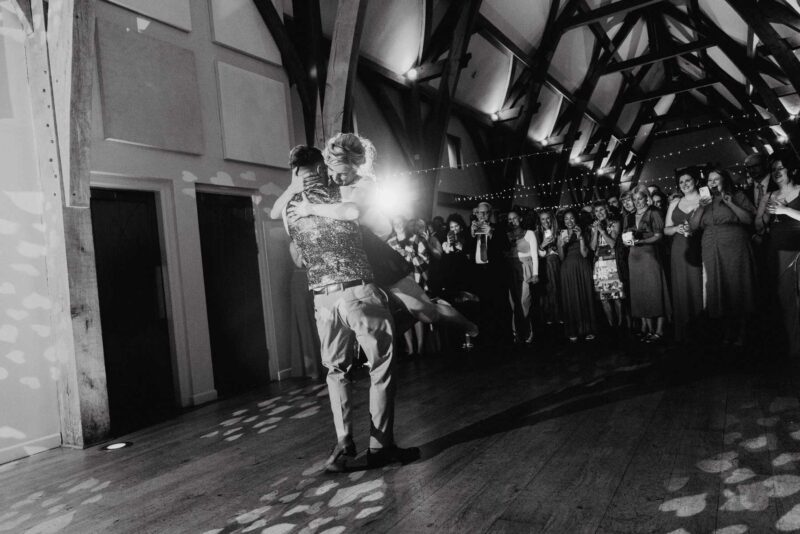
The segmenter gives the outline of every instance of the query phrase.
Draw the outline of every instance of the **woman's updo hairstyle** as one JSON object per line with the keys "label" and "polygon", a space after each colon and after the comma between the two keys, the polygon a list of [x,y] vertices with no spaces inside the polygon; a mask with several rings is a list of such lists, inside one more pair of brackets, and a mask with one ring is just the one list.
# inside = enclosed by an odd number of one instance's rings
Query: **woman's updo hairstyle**
{"label": "woman's updo hairstyle", "polygon": [[353,133],[338,133],[327,141],[323,153],[327,167],[335,172],[347,167],[353,168],[360,177],[374,177],[373,163],[375,158],[376,152],[374,145],[367,139]]}

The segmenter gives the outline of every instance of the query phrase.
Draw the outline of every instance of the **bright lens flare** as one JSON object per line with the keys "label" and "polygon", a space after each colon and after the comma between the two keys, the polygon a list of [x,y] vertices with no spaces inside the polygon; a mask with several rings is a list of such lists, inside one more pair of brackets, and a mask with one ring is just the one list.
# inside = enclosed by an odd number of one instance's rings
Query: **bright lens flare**
{"label": "bright lens flare", "polygon": [[398,180],[379,182],[376,186],[374,191],[373,202],[375,207],[387,216],[391,217],[397,215],[407,215],[411,210],[413,199],[413,195],[410,185],[406,181]]}

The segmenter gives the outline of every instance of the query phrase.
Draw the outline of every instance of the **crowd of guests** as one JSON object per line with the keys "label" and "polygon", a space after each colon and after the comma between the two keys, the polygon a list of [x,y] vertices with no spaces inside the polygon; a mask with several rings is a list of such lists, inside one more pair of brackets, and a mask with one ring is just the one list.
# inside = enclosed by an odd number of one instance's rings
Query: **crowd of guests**
{"label": "crowd of guests", "polygon": [[[324,464],[326,472],[345,472],[356,453],[351,412],[353,391],[349,375],[359,348],[368,362],[370,381],[370,431],[367,467],[414,460],[420,451],[398,448],[393,435],[395,384],[392,368],[401,332],[411,353],[423,350],[425,332],[458,332],[468,350],[475,339],[487,346],[536,342],[538,324],[573,343],[613,332],[636,332],[644,342],[659,343],[670,330],[676,341],[691,339],[693,328],[702,321],[718,322],[723,342],[743,345],[746,333],[761,325],[773,336],[779,332],[790,354],[800,353],[800,180],[796,161],[790,152],[773,153],[768,162],[756,155],[746,162],[752,186],[738,189],[725,169],[711,169],[704,177],[688,172],[678,173],[676,193],[670,198],[658,189],[640,186],[622,196],[599,201],[580,209],[568,208],[554,212],[516,209],[499,216],[486,201],[477,205],[468,223],[457,213],[430,222],[385,216],[374,203],[373,145],[356,134],[342,133],[327,140],[324,150],[302,145],[290,151],[291,184],[274,203],[269,215],[284,222],[296,266],[305,268],[307,295],[312,298],[321,362],[327,370],[326,379],[337,440]],[[298,317],[310,314],[298,309]]]}
{"label": "crowd of guests", "polygon": [[[456,213],[429,221],[395,218],[389,244],[413,266],[414,278],[432,299],[450,302],[481,327],[478,341],[490,345],[533,343],[542,336],[561,336],[570,342],[591,341],[600,335],[630,335],[649,343],[692,341],[695,336],[716,337],[721,343],[743,346],[753,334],[764,334],[778,340],[791,354],[800,354],[800,198],[800,177],[794,154],[780,150],[770,156],[754,154],[745,161],[748,178],[745,184],[735,184],[730,174],[722,168],[678,172],[673,193],[667,194],[657,186],[639,186],[620,196],[612,196],[580,208],[545,211],[516,209],[501,215],[484,201],[475,208],[469,222]],[[409,352],[423,351],[427,329],[419,325],[406,336]],[[463,346],[472,347],[469,336]]]}

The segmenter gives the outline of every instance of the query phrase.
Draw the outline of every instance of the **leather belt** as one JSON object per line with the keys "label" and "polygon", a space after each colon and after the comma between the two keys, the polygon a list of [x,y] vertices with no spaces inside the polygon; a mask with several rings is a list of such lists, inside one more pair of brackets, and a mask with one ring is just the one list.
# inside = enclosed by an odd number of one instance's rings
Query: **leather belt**
{"label": "leather belt", "polygon": [[356,279],[358,280],[347,281],[349,282],[329,284],[312,290],[313,294],[318,295],[325,295],[352,287],[364,285],[368,284],[369,282],[362,279]]}

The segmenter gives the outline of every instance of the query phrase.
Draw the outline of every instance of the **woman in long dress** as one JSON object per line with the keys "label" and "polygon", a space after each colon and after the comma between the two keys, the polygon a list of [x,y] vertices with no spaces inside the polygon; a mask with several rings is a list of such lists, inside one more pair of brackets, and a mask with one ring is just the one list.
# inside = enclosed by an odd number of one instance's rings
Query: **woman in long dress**
{"label": "woman in long dress", "polygon": [[767,244],[769,274],[773,280],[769,287],[775,289],[789,354],[793,356],[800,356],[800,264],[800,196],[800,174],[795,159],[790,152],[782,150],[774,153],[771,158],[770,164],[772,179],[779,188],[762,198],[756,219],[757,230],[769,229]]}
{"label": "woman in long dress", "polygon": [[576,212],[568,210],[563,214],[564,227],[561,231],[558,238],[558,252],[562,262],[560,273],[561,302],[564,315],[565,330],[570,342],[576,342],[583,335],[588,342],[595,338],[596,328],[594,292],[592,274],[592,268],[589,262],[589,248],[585,234],[578,224]]}
{"label": "woman in long dress", "polygon": [[512,245],[509,254],[509,261],[512,279],[509,288],[509,293],[513,311],[513,320],[514,338],[515,342],[533,343],[533,330],[530,312],[532,301],[531,285],[538,283],[539,266],[538,247],[536,236],[532,230],[527,230],[522,227],[520,214],[515,211],[510,211],[507,218],[510,227],[509,240]]}
{"label": "woman in long dress", "polygon": [[708,184],[713,196],[699,200],[699,205],[690,218],[690,231],[695,232],[702,229],[702,258],[705,275],[705,307],[710,319],[726,319],[723,341],[741,346],[744,342],[746,320],[755,310],[755,289],[756,269],[754,255],[750,244],[751,231],[755,210],[751,202],[743,192],[735,190],[730,176],[725,170],[715,169],[708,173]]}
{"label": "woman in long dress", "polygon": [[536,235],[539,246],[538,254],[544,264],[540,271],[540,283],[535,286],[538,297],[539,308],[546,325],[551,326],[560,322],[562,318],[560,300],[560,272],[561,262],[558,252],[557,242],[559,231],[557,220],[553,213],[549,211],[544,211],[539,214],[539,223],[536,231]]}
{"label": "woman in long dress", "polygon": [[703,310],[702,263],[699,233],[694,233],[690,230],[689,219],[692,213],[698,208],[700,200],[697,177],[688,172],[678,175],[677,184],[680,195],[671,202],[667,212],[667,220],[664,233],[672,238],[670,257],[674,336],[675,340],[681,342],[686,341],[690,326]]}
{"label": "woman in long dress", "polygon": [[595,255],[593,276],[595,293],[600,301],[609,326],[614,327],[623,326],[623,308],[622,303],[625,296],[625,290],[619,272],[616,248],[616,242],[620,234],[620,222],[610,219],[608,207],[605,201],[599,201],[594,204],[594,212],[595,220],[592,225],[590,245]]}
{"label": "woman in long dress", "polygon": [[630,276],[630,289],[631,314],[642,320],[643,340],[647,342],[658,342],[663,338],[664,320],[671,315],[670,300],[666,278],[658,245],[663,238],[664,221],[659,211],[650,206],[650,194],[645,186],[638,186],[634,191],[632,197],[636,211],[633,218],[633,225],[626,229],[628,239],[623,239],[630,250],[628,261]]}

